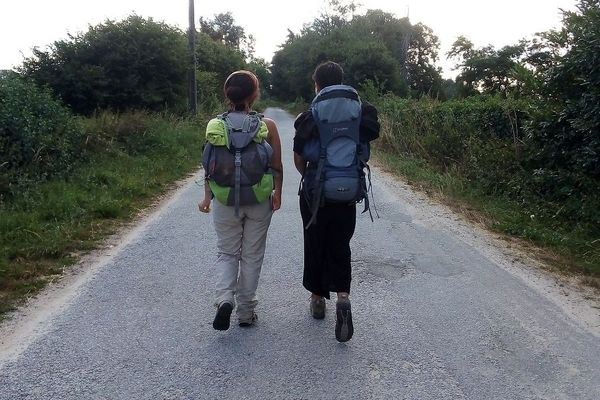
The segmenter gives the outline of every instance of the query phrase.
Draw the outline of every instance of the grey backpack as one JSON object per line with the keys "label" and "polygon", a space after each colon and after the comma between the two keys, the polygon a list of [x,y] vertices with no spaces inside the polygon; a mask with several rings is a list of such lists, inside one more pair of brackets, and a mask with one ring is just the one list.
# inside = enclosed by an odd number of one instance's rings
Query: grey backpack
{"label": "grey backpack", "polygon": [[368,189],[366,182],[365,169],[369,170],[367,162],[369,158],[369,144],[360,142],[359,130],[361,119],[361,103],[358,93],[352,87],[344,85],[334,85],[325,88],[318,93],[311,105],[311,111],[319,133],[318,140],[312,140],[305,146],[303,157],[308,163],[301,184],[300,192],[305,196],[310,207],[312,217],[305,228],[316,222],[316,217],[319,207],[325,203],[356,203],[364,200],[365,208],[363,212],[369,210]]}

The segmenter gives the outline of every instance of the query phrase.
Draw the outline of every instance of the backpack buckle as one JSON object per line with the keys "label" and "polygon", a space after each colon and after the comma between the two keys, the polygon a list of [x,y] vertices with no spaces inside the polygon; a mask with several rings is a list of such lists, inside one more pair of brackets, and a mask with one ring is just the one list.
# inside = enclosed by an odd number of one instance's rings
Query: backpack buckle
{"label": "backpack buckle", "polygon": [[234,164],[236,167],[240,167],[242,162],[241,153],[238,151],[237,150],[235,156],[234,160]]}

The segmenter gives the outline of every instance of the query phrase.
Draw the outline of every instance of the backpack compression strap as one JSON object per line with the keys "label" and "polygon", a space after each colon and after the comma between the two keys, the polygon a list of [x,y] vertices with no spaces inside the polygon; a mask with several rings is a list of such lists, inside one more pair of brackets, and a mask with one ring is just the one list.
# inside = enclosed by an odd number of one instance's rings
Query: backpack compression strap
{"label": "backpack compression strap", "polygon": [[245,138],[247,142],[254,140],[260,128],[260,123],[262,120],[262,115],[251,111],[243,120],[241,128],[233,128],[228,118],[227,119],[229,113],[225,113],[220,116],[223,120],[228,134],[228,145],[231,151],[234,151],[234,164],[235,168],[234,189],[234,200],[235,216],[239,218],[241,184],[241,168],[242,164],[241,149],[235,145],[235,139],[233,136],[234,133],[241,133],[246,132],[252,136]]}
{"label": "backpack compression strap", "polygon": [[240,200],[241,182],[241,151],[236,148],[234,161],[235,169],[235,180],[234,195],[235,217],[239,217]]}
{"label": "backpack compression strap", "polygon": [[314,222],[316,225],[317,219],[317,215],[319,208],[321,204],[322,190],[324,183],[324,179],[323,168],[325,163],[326,153],[322,147],[320,157],[317,168],[316,174],[315,176],[319,179],[319,183],[312,199],[312,203],[310,208],[311,214],[311,218],[305,227],[307,230]]}

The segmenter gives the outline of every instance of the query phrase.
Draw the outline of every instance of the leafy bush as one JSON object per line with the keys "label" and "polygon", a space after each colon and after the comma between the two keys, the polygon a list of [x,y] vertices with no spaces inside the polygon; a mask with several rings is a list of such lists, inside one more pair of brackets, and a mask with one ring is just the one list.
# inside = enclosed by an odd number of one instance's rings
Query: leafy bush
{"label": "leafy bush", "polygon": [[209,36],[203,33],[198,33],[197,40],[196,54],[198,65],[198,70],[213,73],[216,79],[220,83],[218,87],[217,94],[222,96],[222,86],[225,80],[229,75],[233,71],[246,68],[246,63],[243,55],[239,49],[227,46],[217,41],[212,40]]}
{"label": "leafy bush", "polygon": [[547,218],[550,224],[560,224],[568,222],[589,232],[600,233],[600,196],[598,179],[586,174],[580,169],[542,167],[537,162],[540,146],[539,139],[525,133],[538,112],[533,101],[506,99],[495,97],[477,96],[458,101],[439,102],[432,99],[410,100],[387,96],[379,102],[383,130],[381,146],[393,152],[425,160],[440,170],[452,172],[472,182],[488,195],[502,196],[525,205],[527,210],[536,215]]}
{"label": "leafy bush", "polygon": [[[83,121],[84,129],[86,133],[86,151],[95,156],[113,155],[122,156],[154,155],[169,151],[179,140],[176,129],[185,129],[189,131],[194,125],[194,121],[178,117],[173,114],[158,114],[145,111],[136,111],[122,114],[107,112],[99,113]],[[202,129],[199,125],[196,130],[198,141],[196,151],[200,151],[201,145],[200,133]],[[164,132],[175,132],[170,134]]]}
{"label": "leafy bush", "polygon": [[531,125],[531,135],[538,148],[532,160],[539,168],[557,172],[561,170],[568,170],[592,179],[600,179],[600,3],[596,0],[580,0],[577,11],[564,13],[564,26],[558,34],[552,36],[555,46],[564,49],[564,54],[554,60],[554,64],[546,72],[547,85],[543,89],[545,104],[540,106],[542,112],[538,114]]}
{"label": "leafy bush", "polygon": [[0,154],[2,155],[0,163],[0,195],[5,195],[11,192],[19,185],[28,182],[39,182],[56,175],[63,175],[69,172],[75,162],[83,156],[81,150],[84,144],[84,135],[79,121],[59,102],[55,100],[47,90],[42,90],[30,81],[23,79],[16,74],[0,77]]}
{"label": "leafy bush", "polygon": [[118,22],[108,20],[104,23],[89,28],[87,32],[72,36],[67,40],[55,41],[49,51],[34,49],[34,56],[25,62],[22,71],[41,85],[47,85],[70,107],[77,113],[88,115],[99,109],[109,109],[117,111],[132,109],[145,109],[161,111],[167,108],[174,110],[185,109],[186,99],[186,80],[187,56],[186,38],[183,32],[166,24],[133,15],[125,20]]}
{"label": "leafy bush", "polygon": [[386,96],[379,103],[386,128],[383,133],[383,142],[401,153],[415,155],[443,168],[454,167],[469,171],[479,159],[476,147],[487,143],[486,151],[492,151],[495,145],[501,148],[508,146],[514,153],[510,160],[512,164],[519,155],[522,144],[521,123],[525,113],[526,105],[523,101],[505,100],[495,97],[473,97],[460,101],[456,100],[443,102],[426,98],[418,100],[401,99],[393,96]]}
{"label": "leafy bush", "polygon": [[208,113],[211,113],[215,110],[223,108],[224,101],[224,97],[222,88],[224,80],[220,80],[216,72],[201,71],[197,71],[196,75],[197,79],[197,90],[199,101],[199,105],[201,110]]}

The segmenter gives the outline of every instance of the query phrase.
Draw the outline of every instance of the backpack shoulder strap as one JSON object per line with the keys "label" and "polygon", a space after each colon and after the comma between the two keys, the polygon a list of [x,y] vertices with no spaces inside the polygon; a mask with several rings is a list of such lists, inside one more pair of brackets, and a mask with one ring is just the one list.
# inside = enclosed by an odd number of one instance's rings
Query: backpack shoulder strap
{"label": "backpack shoulder strap", "polygon": [[249,134],[252,138],[252,139],[256,138],[261,128],[263,116],[264,115],[253,111],[246,116],[246,118],[243,123],[242,127],[242,131]]}

